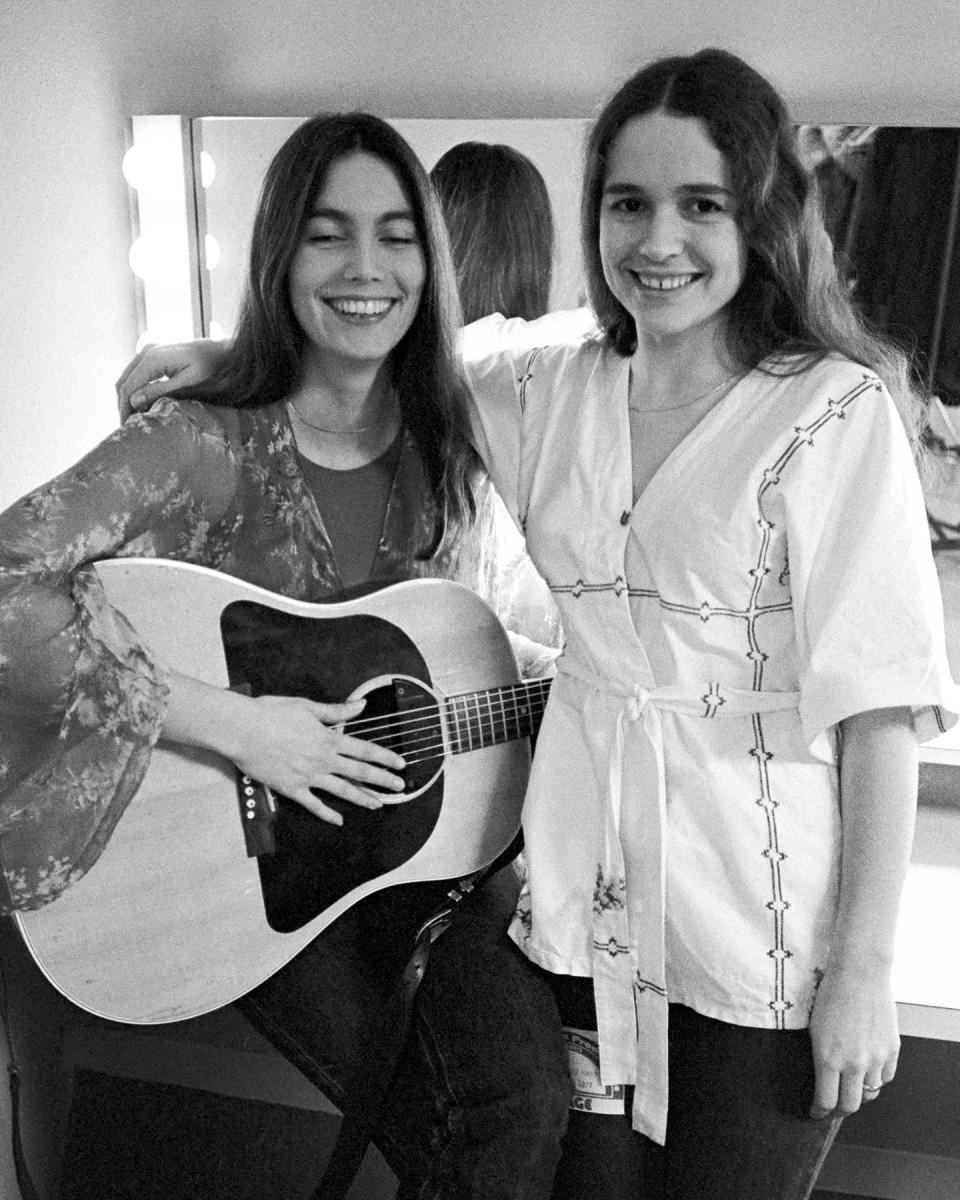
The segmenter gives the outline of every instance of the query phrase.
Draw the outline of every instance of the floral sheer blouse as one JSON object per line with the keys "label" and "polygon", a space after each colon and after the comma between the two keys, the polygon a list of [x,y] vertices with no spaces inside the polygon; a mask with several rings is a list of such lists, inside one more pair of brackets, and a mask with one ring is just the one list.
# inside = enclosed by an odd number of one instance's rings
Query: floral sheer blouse
{"label": "floral sheer blouse", "polygon": [[[245,409],[220,408],[191,401],[164,401],[129,421],[68,471],[20,500],[0,516],[0,911],[36,908],[52,900],[93,865],[141,780],[163,723],[168,692],[165,672],[122,615],[107,604],[90,563],[113,557],[166,557],[214,568],[281,594],[311,602],[342,589],[332,545],[299,466],[293,435],[282,404]],[[489,489],[476,527],[463,540],[454,561],[421,563],[414,554],[429,537],[435,510],[414,441],[405,433],[372,572],[373,580],[442,573],[491,597],[496,588],[489,547]]]}

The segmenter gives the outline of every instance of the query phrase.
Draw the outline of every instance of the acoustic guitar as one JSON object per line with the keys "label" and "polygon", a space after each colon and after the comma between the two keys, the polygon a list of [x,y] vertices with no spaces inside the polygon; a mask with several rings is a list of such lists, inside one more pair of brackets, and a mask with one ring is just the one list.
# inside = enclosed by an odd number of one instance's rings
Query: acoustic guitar
{"label": "acoustic guitar", "polygon": [[406,581],[335,603],[308,603],[286,598],[212,570],[167,560],[120,559],[96,565],[108,598],[130,621],[161,663],[210,683],[256,694],[294,695],[331,703],[363,695],[366,708],[344,731],[388,745],[406,758],[405,789],[374,811],[317,792],[345,818],[342,828],[318,819],[301,806],[263,787],[214,754],[161,741],[144,779],[94,867],[47,907],[13,917],[40,969],[66,998],[95,1015],[121,1022],[152,1025],[193,1017],[230,1003],[272,975],[347,909],[374,891],[403,883],[465,877],[496,860],[517,835],[530,758],[529,741],[547,700],[549,680],[521,682],[506,633],[488,606],[466,587],[438,579]]}

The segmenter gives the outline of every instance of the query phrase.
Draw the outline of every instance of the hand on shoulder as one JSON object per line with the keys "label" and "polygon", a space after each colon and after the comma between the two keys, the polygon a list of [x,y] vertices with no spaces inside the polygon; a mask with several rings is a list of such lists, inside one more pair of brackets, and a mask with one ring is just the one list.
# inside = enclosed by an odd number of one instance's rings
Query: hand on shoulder
{"label": "hand on shoulder", "polygon": [[124,421],[135,412],[149,408],[157,399],[173,389],[201,383],[212,374],[223,352],[223,344],[209,339],[199,339],[193,341],[163,345],[147,345],[126,366],[117,381],[116,386],[120,419]]}

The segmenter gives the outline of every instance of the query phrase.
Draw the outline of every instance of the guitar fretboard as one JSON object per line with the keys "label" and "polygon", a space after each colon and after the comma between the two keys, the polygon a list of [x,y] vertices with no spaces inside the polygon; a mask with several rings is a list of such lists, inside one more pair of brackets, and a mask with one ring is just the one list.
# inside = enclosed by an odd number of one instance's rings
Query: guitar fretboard
{"label": "guitar fretboard", "polygon": [[530,736],[537,730],[545,707],[551,683],[549,679],[530,681],[448,697],[445,703],[448,740],[450,753],[458,754]]}

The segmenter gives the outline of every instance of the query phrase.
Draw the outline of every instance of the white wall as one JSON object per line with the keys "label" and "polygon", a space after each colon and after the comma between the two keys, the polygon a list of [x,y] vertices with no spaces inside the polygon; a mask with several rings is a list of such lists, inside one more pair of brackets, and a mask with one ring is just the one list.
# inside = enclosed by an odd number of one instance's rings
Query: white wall
{"label": "white wall", "polygon": [[113,381],[132,351],[136,335],[132,285],[125,259],[129,224],[126,186],[119,172],[128,113],[300,114],[322,107],[362,106],[400,116],[582,116],[630,70],[652,55],[719,43],[742,54],[773,78],[792,102],[798,119],[960,124],[957,54],[960,37],[960,6],[950,0],[806,0],[685,0],[552,0],[551,4],[447,0],[351,0],[350,4],[297,0],[155,0],[150,4],[111,0],[0,0],[0,259],[4,276],[0,306],[0,506],[66,466],[114,425]]}

